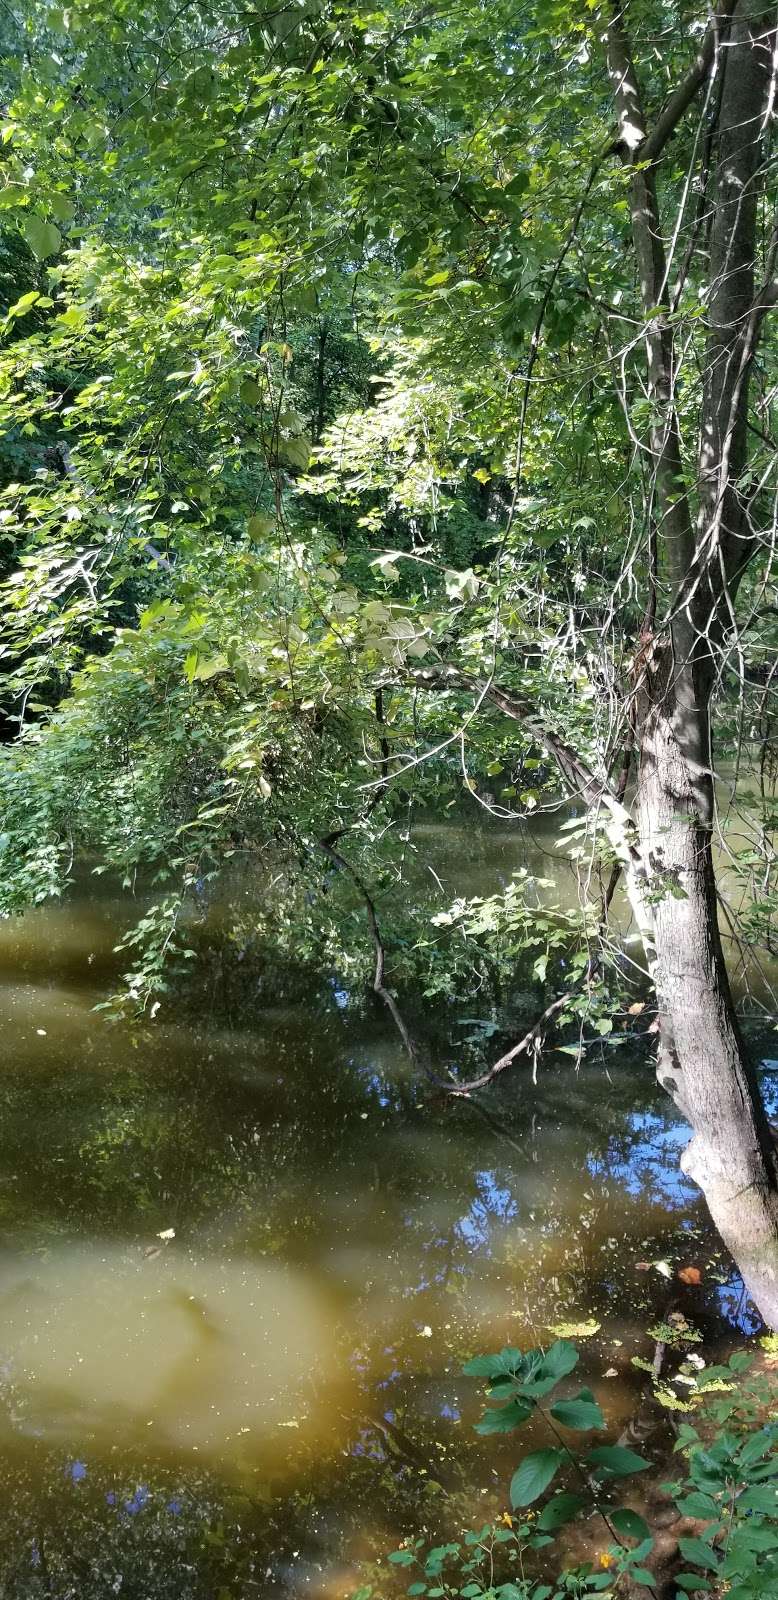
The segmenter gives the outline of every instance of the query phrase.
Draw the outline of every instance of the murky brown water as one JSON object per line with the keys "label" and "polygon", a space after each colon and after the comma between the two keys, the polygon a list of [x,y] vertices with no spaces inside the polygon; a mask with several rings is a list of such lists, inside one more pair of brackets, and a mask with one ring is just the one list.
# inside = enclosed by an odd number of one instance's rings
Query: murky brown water
{"label": "murky brown water", "polygon": [[[730,1262],[722,1260],[695,1196],[676,1168],[684,1133],[656,1093],[649,1065],[614,1051],[581,1067],[549,1054],[535,1084],[519,1069],[485,1116],[466,1104],[424,1103],[381,1010],[351,1006],[336,980],[319,988],[286,974],[210,983],[208,1016],[167,1008],[142,1035],[94,1013],[117,962],[111,950],[129,910],[97,889],[0,927],[0,1019],[4,1047],[0,1097],[0,1478],[10,1510],[0,1539],[2,1596],[214,1597],[347,1592],[357,1559],[421,1519],[437,1527],[453,1494],[461,1510],[504,1491],[512,1449],[472,1435],[479,1397],[459,1370],[472,1351],[545,1338],[557,1322],[596,1321],[582,1359],[614,1426],[631,1414],[640,1378],[630,1359],[653,1349],[646,1327],[668,1305],[668,1282],[635,1263],[658,1258],[701,1268],[701,1287],[676,1290],[712,1346],[754,1326]],[[446,895],[491,891],[523,862],[574,887],[548,828],[528,840],[493,826],[418,830],[419,868],[433,867]]]}

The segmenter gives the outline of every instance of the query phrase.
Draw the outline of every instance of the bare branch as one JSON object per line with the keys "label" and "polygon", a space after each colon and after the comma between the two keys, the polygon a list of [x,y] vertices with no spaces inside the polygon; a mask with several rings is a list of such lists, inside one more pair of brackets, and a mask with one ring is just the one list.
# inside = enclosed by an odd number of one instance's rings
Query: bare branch
{"label": "bare branch", "polygon": [[569,991],[551,1003],[536,1021],[522,1039],[496,1062],[485,1074],[478,1078],[452,1088],[448,1092],[454,1097],[468,1098],[473,1091],[487,1086],[538,1040],[546,1023],[561,1010],[571,1000],[573,991]]}

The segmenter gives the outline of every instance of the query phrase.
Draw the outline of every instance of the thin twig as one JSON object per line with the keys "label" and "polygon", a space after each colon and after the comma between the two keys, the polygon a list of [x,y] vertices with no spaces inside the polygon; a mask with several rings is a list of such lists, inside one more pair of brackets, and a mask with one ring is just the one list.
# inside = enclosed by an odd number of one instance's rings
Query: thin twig
{"label": "thin twig", "polygon": [[365,882],[355,867],[333,845],[340,836],[338,832],[319,839],[318,844],[322,851],[337,867],[348,875],[359,891],[365,904],[370,932],[375,954],[375,964],[372,989],[387,1007],[410,1060],[416,1067],[419,1063],[418,1052],[395,1000],[385,983],[385,950],[380,930],[375,904]]}

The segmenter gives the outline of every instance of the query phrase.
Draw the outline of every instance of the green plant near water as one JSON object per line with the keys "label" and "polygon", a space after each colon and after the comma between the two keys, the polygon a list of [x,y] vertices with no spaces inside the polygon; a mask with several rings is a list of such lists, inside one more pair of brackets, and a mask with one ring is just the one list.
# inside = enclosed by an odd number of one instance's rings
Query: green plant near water
{"label": "green plant near water", "polygon": [[[605,1427],[601,1409],[590,1388],[551,1398],[578,1363],[578,1352],[570,1342],[559,1339],[547,1350],[506,1348],[494,1355],[478,1355],[464,1366],[466,1375],[486,1379],[489,1405],[475,1431],[487,1436],[510,1432],[533,1418],[545,1422],[550,1442],[523,1458],[510,1481],[512,1515],[464,1534],[463,1539],[426,1548],[424,1539],[411,1540],[388,1558],[411,1579],[408,1595],[438,1600],[562,1600],[596,1593],[604,1597],[656,1591],[657,1578],[648,1565],[656,1542],[647,1521],[633,1509],[618,1504],[617,1484],[652,1465],[643,1456],[618,1444],[588,1444],[580,1450],[568,1441],[570,1433],[597,1433]],[[752,1357],[736,1352],[726,1365],[712,1367],[699,1379],[698,1427],[682,1423],[674,1450],[686,1461],[683,1475],[662,1486],[682,1518],[699,1521],[698,1535],[678,1538],[679,1569],[670,1583],[676,1600],[699,1593],[735,1600],[765,1600],[778,1595],[778,1422],[770,1419],[776,1401],[767,1376],[752,1369]],[[550,1575],[548,1559],[558,1531],[577,1519],[598,1518],[604,1535],[596,1560]],[[361,1588],[352,1600],[378,1600],[378,1590],[372,1584]],[[543,1498],[540,1512],[528,1510]]]}

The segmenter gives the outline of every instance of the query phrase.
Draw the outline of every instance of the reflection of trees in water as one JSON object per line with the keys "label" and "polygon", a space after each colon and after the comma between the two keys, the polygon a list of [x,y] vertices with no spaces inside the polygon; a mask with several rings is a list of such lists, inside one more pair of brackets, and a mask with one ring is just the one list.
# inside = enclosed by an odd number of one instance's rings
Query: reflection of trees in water
{"label": "reflection of trees in water", "polygon": [[[5,1227],[35,1246],[79,1232],[112,1236],[138,1250],[168,1225],[202,1251],[271,1255],[298,1266],[339,1296],[343,1365],[359,1352],[359,1392],[332,1457],[312,1459],[304,1441],[286,1435],[282,1447],[296,1467],[282,1495],[253,1484],[251,1506],[215,1478],[152,1465],[140,1442],[110,1473],[79,1443],[88,1477],[68,1482],[65,1451],[17,1435],[6,1442],[0,1471],[13,1506],[4,1534],[3,1593],[10,1600],[39,1600],[71,1584],[81,1600],[103,1600],[119,1573],[132,1600],[207,1600],[234,1582],[248,1594],[282,1591],[300,1550],[313,1564],[373,1518],[387,1530],[427,1505],[434,1474],[483,1485],[502,1470],[499,1450],[480,1444],[469,1431],[471,1393],[459,1376],[462,1360],[479,1346],[543,1334],[545,1324],[566,1315],[599,1315],[625,1339],[661,1312],[667,1291],[657,1275],[635,1275],[634,1260],[684,1249],[700,1210],[677,1176],[677,1126],[639,1066],[542,1066],[536,1089],[521,1070],[490,1105],[489,1123],[464,1104],[416,1106],[414,1086],[393,1076],[393,1056],[345,1017],[278,1008],[255,1015],[252,1033],[166,1026],[130,1055],[126,1044],[77,1071],[55,1057],[49,1072],[5,1074],[4,1167],[20,1180],[7,1202]],[[598,1375],[607,1365],[595,1340],[589,1350]],[[88,1438],[89,1419],[81,1417],[72,1436]],[[716,1284],[699,1292],[711,1310]]]}
{"label": "reflection of trees in water", "polygon": [[[56,1071],[49,1081],[24,1074],[6,1076],[5,1160],[20,1177],[9,1220],[42,1240],[74,1227],[143,1241],[170,1224],[205,1245],[267,1253],[327,1274],[329,1256],[351,1242],[402,1298],[474,1278],[484,1285],[502,1260],[522,1272],[523,1300],[538,1316],[547,1312],[553,1264],[571,1280],[558,1302],[601,1296],[607,1275],[598,1247],[614,1233],[622,1243],[673,1230],[697,1204],[677,1169],[678,1127],[635,1068],[542,1069],[536,1090],[519,1071],[486,1124],[468,1106],[417,1108],[337,1019],[312,1033],[309,1019],[297,1017],[256,1036],[161,1031],[155,1052],[117,1071]],[[537,1285],[538,1302],[528,1305],[529,1284]]]}
{"label": "reflection of trees in water", "polygon": [[48,1600],[54,1596],[78,1596],[78,1600],[99,1600],[116,1593],[129,1600],[209,1600],[222,1588],[239,1595],[255,1572],[264,1571],[262,1542],[251,1522],[250,1502],[225,1494],[224,1487],[195,1472],[173,1475],[154,1469],[139,1481],[132,1462],[119,1462],[110,1467],[37,1448],[5,1458],[0,1475],[6,1509],[0,1549],[0,1579],[4,1600]]}

